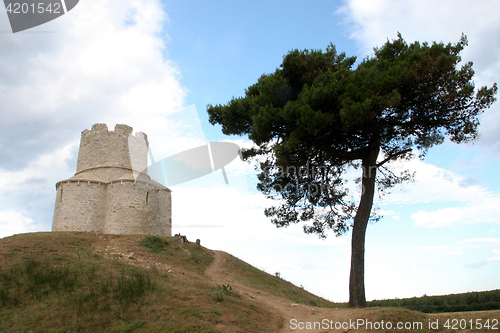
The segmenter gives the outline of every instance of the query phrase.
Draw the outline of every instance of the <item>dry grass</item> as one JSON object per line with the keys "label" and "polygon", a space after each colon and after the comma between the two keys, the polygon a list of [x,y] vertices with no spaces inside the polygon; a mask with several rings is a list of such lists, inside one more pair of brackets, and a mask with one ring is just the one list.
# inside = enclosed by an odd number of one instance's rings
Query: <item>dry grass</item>
{"label": "dry grass", "polygon": [[[293,311],[283,314],[241,295],[231,285],[215,283],[204,274],[206,268],[213,260],[212,252],[202,247],[198,248],[192,243],[185,243],[181,249],[178,237],[154,238],[134,235],[118,236],[77,232],[37,233],[17,235],[0,240],[0,333],[7,332],[156,332],[201,333],[224,332],[281,332],[287,330],[290,317],[306,321],[328,319],[341,322],[362,318],[374,322],[395,322],[422,323],[422,329],[378,330],[351,330],[357,332],[375,331],[380,332],[489,332],[491,328],[461,330],[444,327],[445,322],[477,323],[499,318],[500,311],[434,314],[425,314],[400,308],[347,309],[344,304],[330,303],[278,277],[267,274],[229,255],[224,255],[223,270],[230,273],[232,280],[269,294],[288,299],[293,303],[307,304],[295,307],[280,302],[283,309]],[[428,325],[438,320],[438,329],[429,329]],[[336,330],[313,330],[312,332],[339,332]]]}
{"label": "dry grass", "polygon": [[228,255],[224,263],[231,278],[249,287],[267,292],[275,296],[292,301],[292,302],[320,307],[333,308],[346,307],[346,303],[334,303],[312,294],[304,289],[296,286],[289,282],[279,277],[268,274],[231,255]]}
{"label": "dry grass", "polygon": [[0,273],[0,289],[3,293],[0,297],[0,332],[213,332],[276,332],[281,320],[274,314],[248,300],[227,294],[222,301],[213,296],[215,291],[212,283],[201,273],[213,258],[209,250],[185,243],[182,250],[176,237],[161,240],[164,242],[159,251],[140,245],[142,236],[123,236],[99,235],[91,233],[68,232],[64,233],[38,233],[18,235],[0,240],[0,260],[3,264]]}

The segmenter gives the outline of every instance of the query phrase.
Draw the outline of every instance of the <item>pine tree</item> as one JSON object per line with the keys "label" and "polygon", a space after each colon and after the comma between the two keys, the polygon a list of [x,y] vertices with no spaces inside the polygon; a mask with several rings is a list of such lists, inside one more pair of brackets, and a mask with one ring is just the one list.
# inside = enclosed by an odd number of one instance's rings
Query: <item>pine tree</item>
{"label": "pine tree", "polygon": [[[255,144],[254,148],[242,151],[245,159],[261,156],[258,190],[277,200],[279,204],[266,209],[265,213],[277,227],[285,227],[293,223],[304,222],[304,231],[326,237],[326,230],[332,230],[337,236],[352,229],[352,249],[350,279],[350,306],[365,307],[364,269],[365,237],[368,222],[379,217],[372,212],[375,189],[384,190],[411,179],[412,175],[407,171],[397,174],[387,166],[390,161],[414,158],[417,151],[422,159],[430,147],[443,143],[446,137],[456,143],[472,142],[478,137],[478,116],[495,101],[496,83],[490,88],[484,86],[476,92],[472,79],[474,74],[471,62],[459,66],[461,52],[468,43],[465,35],[455,44],[413,42],[409,46],[399,33],[397,38],[374,50],[374,54],[355,66],[356,58],[337,53],[336,49],[331,43],[326,50],[292,50],[284,57],[282,65],[273,73],[261,76],[256,83],[246,89],[244,97],[234,98],[225,105],[207,105],[211,124],[220,124],[224,134],[247,135]],[[350,199],[345,177],[346,171],[354,168],[360,170],[361,194],[358,202]]]}

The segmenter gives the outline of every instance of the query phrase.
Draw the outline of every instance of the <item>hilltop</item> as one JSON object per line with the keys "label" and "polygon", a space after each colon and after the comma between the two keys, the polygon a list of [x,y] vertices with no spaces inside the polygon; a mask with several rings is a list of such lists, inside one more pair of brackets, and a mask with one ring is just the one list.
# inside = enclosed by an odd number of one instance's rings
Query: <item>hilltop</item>
{"label": "hilltop", "polygon": [[[316,296],[280,278],[261,271],[227,253],[210,250],[192,243],[181,243],[179,237],[148,237],[137,235],[105,235],[83,232],[49,232],[14,235],[0,240],[0,332],[192,332],[201,333],[224,332],[352,332],[375,331],[366,327],[325,328],[324,324],[345,323],[361,319],[372,322],[402,322],[421,323],[423,329],[411,329],[412,332],[427,332],[428,323],[439,320],[440,329],[433,332],[449,331],[442,325],[455,319],[460,323],[460,319],[473,323],[500,318],[500,311],[490,311],[432,315],[400,308],[347,309],[344,304],[336,304]],[[308,330],[308,323],[317,327]],[[387,331],[411,331],[403,329]]]}

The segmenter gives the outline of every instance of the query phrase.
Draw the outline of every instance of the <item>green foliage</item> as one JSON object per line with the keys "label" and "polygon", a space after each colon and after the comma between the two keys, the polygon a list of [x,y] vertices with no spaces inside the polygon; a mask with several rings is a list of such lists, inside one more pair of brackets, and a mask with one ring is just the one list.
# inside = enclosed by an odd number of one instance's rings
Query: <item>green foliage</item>
{"label": "green foliage", "polygon": [[202,247],[197,247],[194,243],[186,242],[180,248],[180,241],[178,236],[168,237],[148,236],[140,240],[140,245],[144,246],[150,249],[152,253],[156,253],[163,256],[167,256],[172,263],[178,264],[186,268],[195,269],[201,273],[212,262],[213,257],[210,251]]}
{"label": "green foliage", "polygon": [[213,293],[214,300],[218,302],[222,302],[224,300],[224,296],[240,297],[239,296],[239,294],[233,291],[232,287],[228,284],[227,286],[225,285],[221,285],[223,286],[218,285],[214,289],[212,295]]}
{"label": "green foliage", "polygon": [[156,236],[150,236],[143,238],[140,243],[144,246],[150,249],[154,253],[159,253],[165,251],[169,244],[169,242],[164,238]]}
{"label": "green foliage", "polygon": [[[242,152],[245,159],[263,154],[265,161],[261,163],[258,189],[273,198],[280,199],[281,205],[267,209],[265,213],[279,227],[287,226],[291,223],[310,222],[303,230],[324,236],[324,230],[331,229],[338,235],[347,231],[356,211],[342,178],[348,168],[361,165],[366,169],[371,168],[379,170],[377,181],[378,187],[382,190],[411,179],[412,175],[406,172],[395,174],[384,166],[388,161],[411,157],[413,148],[419,150],[422,157],[430,147],[443,143],[445,136],[458,143],[473,141],[477,136],[478,116],[495,101],[497,85],[481,88],[475,93],[472,62],[459,66],[461,52],[468,43],[464,35],[457,44],[431,43],[414,43],[408,45],[399,33],[397,38],[376,49],[374,56],[366,58],[355,68],[356,58],[337,52],[332,44],[325,50],[292,50],[284,57],[282,65],[273,73],[262,75],[255,84],[246,89],[244,97],[234,98],[225,105],[207,105],[211,124],[220,124],[225,134],[247,135],[257,146]],[[384,156],[383,162],[375,162],[380,150]]]}
{"label": "green foliage", "polygon": [[500,310],[500,290],[491,290],[493,291],[473,292],[461,294],[456,294],[437,296],[427,296],[425,295],[419,298],[416,297],[407,299],[379,300],[368,302],[368,307],[403,307],[412,310],[427,313],[455,312],[493,310]]}
{"label": "green foliage", "polygon": [[[412,180],[413,175],[406,171],[397,174],[386,166],[389,161],[412,158],[414,149],[423,157],[429,148],[442,143],[446,137],[455,143],[472,142],[478,135],[479,115],[495,101],[497,85],[481,88],[475,93],[471,61],[460,67],[460,53],[468,43],[465,35],[455,44],[413,42],[409,46],[399,33],[397,38],[376,49],[374,56],[366,58],[354,69],[355,58],[338,53],[332,44],[325,50],[290,50],[274,73],[262,75],[255,84],[246,89],[244,97],[234,98],[225,105],[208,105],[209,121],[213,124],[221,124],[224,134],[247,135],[257,146],[241,151],[244,158],[261,156],[258,189],[279,203],[265,210],[265,214],[278,228],[305,221],[304,232],[326,237],[325,231],[331,230],[338,236],[353,228],[350,285],[350,306],[366,307],[364,287],[364,247],[366,228],[370,220],[377,221],[381,218],[372,209],[376,187],[380,194],[398,184]],[[361,185],[359,206],[350,194],[344,178],[348,170],[361,167]]]}

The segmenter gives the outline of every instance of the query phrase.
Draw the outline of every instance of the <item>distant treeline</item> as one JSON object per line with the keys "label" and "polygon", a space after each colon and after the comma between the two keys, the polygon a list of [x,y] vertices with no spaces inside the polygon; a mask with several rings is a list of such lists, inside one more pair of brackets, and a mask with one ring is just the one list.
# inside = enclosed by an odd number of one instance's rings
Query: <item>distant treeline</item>
{"label": "distant treeline", "polygon": [[460,294],[454,294],[438,296],[429,296],[425,295],[421,297],[416,297],[404,299],[380,300],[375,300],[367,303],[367,307],[403,307],[412,310],[428,313],[451,312],[471,311],[492,310],[500,310],[500,289],[497,290],[495,290],[480,292],[472,292]]}

